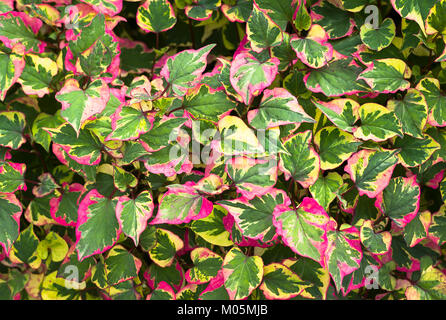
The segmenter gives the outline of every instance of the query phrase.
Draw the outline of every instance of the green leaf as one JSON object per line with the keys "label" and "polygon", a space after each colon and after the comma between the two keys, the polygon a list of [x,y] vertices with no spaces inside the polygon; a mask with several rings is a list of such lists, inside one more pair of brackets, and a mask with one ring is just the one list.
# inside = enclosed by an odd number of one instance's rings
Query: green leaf
{"label": "green leaf", "polygon": [[149,251],[149,255],[153,262],[162,268],[169,267],[173,262],[177,251],[181,250],[184,245],[183,241],[177,235],[170,231],[164,229],[156,228],[156,235],[157,241],[154,247]]}
{"label": "green leaf", "polygon": [[218,126],[221,138],[219,146],[219,151],[225,155],[256,154],[265,152],[264,148],[253,131],[243,122],[243,120],[235,116],[226,116],[219,121]]}
{"label": "green leaf", "polygon": [[226,167],[226,171],[230,179],[232,180],[236,187],[238,192],[249,199],[253,198],[256,195],[262,195],[268,193],[277,182],[277,163],[276,159],[264,160],[259,159],[255,160],[250,158],[240,157],[233,158],[228,161]]}
{"label": "green leaf", "polygon": [[437,126],[446,126],[446,97],[440,89],[440,84],[438,80],[434,78],[427,77],[421,80],[416,87],[424,96],[426,100],[427,105],[429,108],[428,121],[430,125]]}
{"label": "green leaf", "polygon": [[54,78],[58,71],[57,63],[50,58],[41,57],[37,55],[33,54],[29,54],[25,56],[25,67],[18,81],[22,86],[24,91],[27,95],[36,95],[39,97],[43,97],[44,95],[49,93],[49,88],[53,78]]}
{"label": "green leaf", "polygon": [[130,140],[139,138],[143,134],[149,131],[152,127],[153,119],[149,118],[144,111],[136,109],[131,106],[124,106],[113,116],[112,125],[112,129],[111,133],[107,136],[106,140]]}
{"label": "green leaf", "polygon": [[423,240],[427,237],[429,231],[429,227],[431,223],[431,213],[428,211],[422,211],[424,212],[419,211],[415,217],[405,226],[403,235],[406,242],[410,247],[413,247]]}
{"label": "green leaf", "polygon": [[18,190],[26,190],[27,188],[24,177],[25,172],[26,168],[26,165],[21,163],[5,162],[0,162],[0,189],[4,193],[12,193]]}
{"label": "green leaf", "polygon": [[360,29],[360,36],[362,41],[366,46],[372,50],[380,51],[385,48],[389,46],[392,42],[395,36],[395,29],[396,29],[394,21],[390,18],[385,18],[378,28],[374,29],[370,24],[363,24]]}
{"label": "green leaf", "polygon": [[374,254],[378,254],[379,255],[384,254],[388,252],[390,248],[392,237],[390,233],[386,231],[379,233],[375,232],[372,220],[366,220],[362,225],[360,231],[360,238],[361,242],[368,251]]}
{"label": "green leaf", "polygon": [[280,205],[275,208],[273,214],[273,224],[277,227],[277,232],[282,238],[285,244],[291,248],[296,253],[302,256],[310,258],[324,265],[323,258],[326,244],[326,230],[329,219],[328,215],[324,210],[314,199],[305,197],[296,210],[291,209],[285,205]]}
{"label": "green leaf", "polygon": [[213,203],[199,193],[190,185],[177,185],[173,184],[168,186],[168,190],[162,197],[160,201],[158,213],[154,220],[152,220],[151,224],[158,224],[165,223],[174,224],[187,223],[193,220],[204,218],[212,212]]}
{"label": "green leaf", "polygon": [[46,173],[41,174],[39,177],[40,184],[34,186],[32,191],[35,196],[38,197],[42,197],[51,193],[56,189],[60,187],[55,181],[51,175],[52,174]]}
{"label": "green leaf", "polygon": [[314,121],[304,110],[299,104],[296,98],[285,89],[281,88],[275,88],[272,90],[265,90],[258,109],[250,110],[248,113],[248,120],[251,126],[257,129],[266,129],[286,124],[308,122],[312,123]]}
{"label": "green leaf", "polygon": [[295,26],[298,31],[304,30],[308,30],[312,24],[312,20],[310,15],[305,5],[305,1],[301,0],[299,0],[297,5],[298,7],[295,12],[293,17],[294,21],[293,21]]}
{"label": "green leaf", "polygon": [[199,247],[192,250],[190,254],[194,267],[186,271],[185,277],[188,283],[195,284],[201,284],[206,283],[215,278],[222,267],[223,259],[219,255],[208,249]]}
{"label": "green leaf", "polygon": [[441,1],[437,1],[430,11],[425,22],[426,33],[429,34],[436,34],[434,33],[446,34],[446,25],[445,21],[446,15],[446,2],[443,0],[439,0]]}
{"label": "green leaf", "polygon": [[60,117],[52,115],[47,114],[42,112],[37,116],[32,125],[32,133],[34,141],[38,143],[48,152],[50,147],[51,139],[50,135],[42,128],[49,128],[54,129],[61,125],[64,121]]}
{"label": "green leaf", "polygon": [[222,1],[218,0],[197,0],[193,5],[189,5],[185,7],[185,13],[189,18],[200,21],[209,19],[212,15],[213,11],[219,8]]}
{"label": "green leaf", "polygon": [[314,138],[314,142],[318,149],[318,153],[320,157],[321,165],[321,170],[327,170],[337,168],[355,152],[362,143],[350,134],[343,131],[335,127],[325,127],[317,132]]}
{"label": "green leaf", "polygon": [[79,205],[78,218],[76,229],[76,249],[78,253],[79,260],[81,261],[90,256],[104,252],[111,248],[116,243],[120,234],[119,225],[115,214],[116,200],[107,199],[94,188],[86,195]]}
{"label": "green leaf", "polygon": [[422,271],[420,278],[415,285],[411,285],[406,289],[405,294],[408,300],[442,300],[446,299],[446,275],[436,268],[431,265],[427,269]]}
{"label": "green leaf", "polygon": [[311,91],[317,93],[322,93],[329,97],[340,96],[347,94],[354,94],[360,92],[366,92],[370,90],[362,79],[357,79],[362,70],[358,67],[351,64],[351,59],[339,59],[331,62],[319,69],[313,70],[308,74],[306,75],[304,79],[306,87]]}
{"label": "green leaf", "polygon": [[323,112],[327,118],[341,130],[349,132],[353,132],[354,127],[355,123],[359,120],[359,113],[358,111],[360,107],[359,103],[351,99],[335,99],[328,102],[318,101],[314,101],[317,108]]}
{"label": "green leaf", "polygon": [[34,232],[33,226],[31,223],[26,229],[21,232],[14,244],[12,248],[11,255],[19,259],[23,263],[27,264],[34,268],[40,266],[41,260],[38,256],[36,252],[39,244],[39,240]]}
{"label": "green leaf", "polygon": [[25,116],[23,113],[14,111],[4,111],[0,113],[0,145],[6,147],[14,149],[18,149],[26,140],[23,134],[25,126]]}
{"label": "green leaf", "polygon": [[287,181],[290,177],[301,184],[304,189],[314,184],[318,177],[320,168],[320,163],[319,156],[311,145],[311,131],[305,131],[294,135],[284,141],[284,148],[288,151],[288,155],[283,153],[280,155],[279,168],[285,175]]}
{"label": "green leaf", "polygon": [[415,21],[417,22],[423,32],[425,32],[425,22],[428,16],[430,10],[434,5],[437,0],[391,0],[393,6],[398,13],[404,18]]}
{"label": "green leaf", "polygon": [[169,1],[165,0],[146,0],[143,4],[138,7],[137,13],[136,17],[138,26],[147,32],[153,32],[157,33],[166,31],[174,27],[177,21],[173,8]]}
{"label": "green leaf", "polygon": [[76,79],[68,79],[65,83],[62,89],[56,94],[56,98],[62,105],[61,116],[70,123],[78,135],[81,127],[89,118],[103,111],[105,108],[110,96],[108,85],[101,79],[98,79],[90,83],[84,91],[81,87]]}
{"label": "green leaf", "polygon": [[409,177],[411,178],[398,177],[391,179],[388,185],[383,192],[378,195],[375,205],[379,210],[389,217],[400,227],[404,227],[415,217],[419,209],[420,203],[420,187],[416,181],[416,176]]}
{"label": "green leaf", "polygon": [[296,59],[297,58],[296,53],[291,45],[290,41],[291,37],[289,33],[285,32],[283,32],[283,40],[280,45],[276,46],[272,48],[272,55],[280,60],[279,69],[280,71],[285,70],[289,68],[290,64],[294,64],[293,63]]}
{"label": "green leaf", "polygon": [[81,129],[78,134],[68,122],[55,129],[51,129],[49,128],[45,129],[50,135],[53,142],[61,147],[68,155],[73,160],[80,164],[89,165],[94,165],[99,164],[101,157],[102,144],[99,142],[98,138],[87,129]]}
{"label": "green leaf", "polygon": [[283,0],[279,1],[271,0],[256,0],[255,2],[261,10],[267,14],[279,27],[281,30],[285,30],[287,26],[288,22],[293,21],[293,7],[292,0]]}
{"label": "green leaf", "polygon": [[400,90],[405,91],[410,87],[410,83],[407,79],[411,78],[412,72],[405,62],[399,59],[391,58],[385,59],[378,59],[372,62],[369,67],[360,74],[358,78],[364,80],[370,87],[373,91],[383,93],[394,93]]}
{"label": "green leaf", "polygon": [[21,49],[22,48],[18,47],[9,55],[3,52],[0,52],[0,67],[1,65],[0,74],[0,100],[2,101],[5,99],[8,89],[17,81],[21,74],[25,66],[25,62],[23,56],[17,53],[21,53]]}
{"label": "green leaf", "polygon": [[320,68],[326,65],[332,58],[333,50],[332,46],[328,42],[328,35],[322,27],[314,23],[310,29],[306,37],[305,38],[293,37],[291,40],[291,46],[295,51],[297,56],[303,63],[312,68]]}
{"label": "green leaf", "polygon": [[268,9],[264,10],[255,2],[253,2],[253,9],[249,18],[247,22],[246,31],[247,37],[250,42],[251,48],[256,52],[260,52],[265,49],[274,47],[280,44],[283,40],[282,30],[268,15]]}
{"label": "green leaf", "polygon": [[335,283],[336,289],[339,290],[341,286],[344,277],[350,274],[360,267],[360,263],[362,259],[362,253],[359,236],[359,231],[354,227],[348,225],[344,225],[340,227],[339,231],[331,229],[327,231],[327,238],[328,242],[325,254],[325,260],[330,274]]}
{"label": "green leaf", "polygon": [[428,160],[435,151],[440,149],[440,145],[428,135],[424,134],[422,139],[414,138],[410,136],[405,136],[402,138],[396,138],[394,144],[394,148],[400,148],[400,152],[398,156],[402,164],[406,167],[412,167],[423,164],[424,162]]}
{"label": "green leaf", "polygon": [[301,257],[297,260],[291,259],[287,259],[283,261],[283,264],[300,277],[304,281],[311,284],[310,286],[304,289],[300,296],[306,299],[320,299],[325,300],[327,295],[327,290],[329,286],[330,282],[330,277],[329,273],[327,269],[322,267],[319,263],[307,258]]}
{"label": "green leaf", "polygon": [[20,219],[22,212],[22,206],[19,201],[14,194],[1,193],[0,196],[0,223],[0,242],[6,255],[9,255],[12,246],[19,236]]}
{"label": "green leaf", "polygon": [[26,51],[40,52],[42,44],[38,39],[37,34],[42,25],[42,21],[36,18],[28,16],[26,13],[11,11],[0,16],[0,39],[4,42],[7,47],[12,48],[14,44],[21,43],[25,47]]}
{"label": "green leaf", "polygon": [[107,257],[105,260],[106,277],[109,285],[114,285],[125,281],[137,277],[139,270],[141,266],[141,261],[128,252],[123,246],[117,245],[112,248],[108,253]]}
{"label": "green leaf", "polygon": [[255,289],[260,285],[263,277],[263,262],[261,258],[257,256],[247,256],[238,248],[234,246],[226,255],[223,262],[223,266],[224,284],[231,300],[239,300],[248,297],[252,292]]}
{"label": "green leaf", "polygon": [[336,198],[337,192],[343,184],[343,179],[338,173],[334,172],[330,172],[325,176],[319,176],[318,180],[311,186],[310,186],[309,190],[314,199],[327,211],[331,202]]}
{"label": "green leaf", "polygon": [[141,235],[147,225],[147,222],[153,214],[154,206],[152,196],[149,191],[143,191],[134,199],[132,199],[127,196],[121,196],[118,200],[116,207],[116,216],[123,233],[133,239],[135,246],[137,246]]}
{"label": "green leaf", "polygon": [[238,0],[234,1],[231,1],[230,6],[227,2],[222,4],[221,9],[223,13],[229,21],[234,22],[247,22],[251,14],[253,6],[253,2],[250,0]]}
{"label": "green leaf", "polygon": [[272,299],[286,300],[292,298],[301,294],[309,285],[307,282],[303,281],[300,277],[285,266],[281,264],[277,263],[272,263],[264,267],[264,278],[260,288],[267,299]]}
{"label": "green leaf", "polygon": [[186,118],[169,118],[164,121],[159,121],[155,123],[153,127],[149,132],[145,133],[140,136],[140,140],[142,144],[145,149],[151,151],[155,151],[168,146],[170,142],[174,141],[180,136],[180,132],[182,125],[186,122]]}
{"label": "green leaf", "polygon": [[430,226],[429,227],[429,236],[430,236],[440,245],[444,244],[445,241],[446,243],[446,205],[442,205],[444,206],[441,206],[440,210],[432,215],[432,221]]}
{"label": "green leaf", "polygon": [[235,57],[230,67],[230,83],[237,93],[241,97],[243,102],[247,105],[251,104],[254,97],[259,95],[263,90],[272,84],[277,74],[280,61],[275,56],[265,61],[259,61],[255,56],[248,52],[242,52]]}
{"label": "green leaf", "polygon": [[148,295],[146,300],[175,300],[176,298],[175,292],[173,290],[166,282],[163,281],[158,284],[158,286]]}
{"label": "green leaf", "polygon": [[398,161],[396,155],[399,151],[381,151],[361,150],[349,158],[345,171],[350,175],[350,177],[355,183],[360,195],[366,194],[368,197],[373,198],[383,190],[388,184],[394,169]]}
{"label": "green leaf", "polygon": [[387,103],[387,108],[391,111],[393,111],[399,120],[402,126],[402,131],[407,134],[416,138],[422,138],[423,136],[422,132],[425,126],[427,120],[428,110],[426,99],[425,99],[423,94],[419,91],[411,88],[407,92],[403,100],[389,100]]}
{"label": "green leaf", "polygon": [[257,196],[250,200],[244,197],[233,200],[224,200],[219,202],[234,218],[236,223],[242,232],[242,235],[251,239],[259,239],[263,242],[267,242],[276,238],[276,229],[273,224],[273,217],[272,213],[277,205],[289,205],[290,201],[286,194],[282,191],[277,189],[273,189],[268,194],[261,196]]}
{"label": "green leaf", "polygon": [[218,205],[214,205],[212,212],[207,217],[197,220],[192,221],[190,225],[191,229],[201,237],[208,242],[215,245],[222,246],[229,246],[234,243],[230,240],[230,234],[225,228],[223,222],[223,218],[227,215],[227,211],[222,207]]}
{"label": "green leaf", "polygon": [[384,141],[396,135],[402,138],[401,126],[395,114],[379,104],[373,103],[366,103],[360,107],[358,111],[361,121],[361,125],[353,130],[355,137],[364,140],[372,140],[378,142]]}
{"label": "green leaf", "polygon": [[183,102],[183,107],[196,119],[210,120],[217,123],[221,116],[236,107],[236,104],[232,101],[229,98],[223,91],[214,91],[212,92],[208,85],[203,85],[188,91]]}
{"label": "green leaf", "polygon": [[169,57],[161,71],[160,74],[169,84],[174,94],[178,96],[184,96],[189,88],[193,88],[198,82],[203,71],[205,70],[207,63],[206,59],[209,53],[215,46],[215,44],[211,44],[196,50],[191,49],[182,51],[171,57]]}
{"label": "green leaf", "polygon": [[352,33],[354,24],[350,14],[347,12],[334,5],[330,2],[326,1],[323,1],[311,7],[311,11],[315,13],[315,18],[313,19],[313,23],[316,23],[323,27],[329,35],[330,39],[337,39],[346,36],[348,36]]}

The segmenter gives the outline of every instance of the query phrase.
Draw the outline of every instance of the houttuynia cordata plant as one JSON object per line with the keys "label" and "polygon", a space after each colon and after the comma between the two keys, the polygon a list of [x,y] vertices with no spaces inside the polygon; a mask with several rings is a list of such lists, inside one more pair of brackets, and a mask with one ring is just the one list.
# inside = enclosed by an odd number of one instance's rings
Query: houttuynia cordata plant
{"label": "houttuynia cordata plant", "polygon": [[187,299],[196,300],[333,299],[446,299],[446,94],[446,0],[0,0],[0,299]]}

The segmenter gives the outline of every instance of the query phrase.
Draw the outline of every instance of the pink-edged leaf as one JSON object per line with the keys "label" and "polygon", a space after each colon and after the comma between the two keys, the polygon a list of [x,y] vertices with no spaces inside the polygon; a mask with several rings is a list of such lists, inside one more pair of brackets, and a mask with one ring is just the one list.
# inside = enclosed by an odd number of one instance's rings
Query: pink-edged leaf
{"label": "pink-edged leaf", "polygon": [[212,279],[209,283],[207,287],[202,291],[199,297],[199,300],[229,300],[229,296],[224,286],[224,281],[223,270],[220,270],[217,275],[217,276]]}
{"label": "pink-edged leaf", "polygon": [[264,159],[253,159],[245,157],[231,158],[227,163],[225,170],[230,178],[234,183],[238,192],[242,194],[245,198],[250,199],[254,198],[256,196],[261,196],[271,191],[277,181],[278,168],[277,165],[277,160],[272,158],[270,160]]}
{"label": "pink-edged leaf", "polygon": [[117,241],[121,232],[119,224],[116,218],[115,209],[117,200],[106,198],[95,189],[92,189],[84,198],[79,205],[78,214],[78,219],[76,227],[76,247],[80,261],[92,255],[103,253],[112,247]]}
{"label": "pink-edged leaf", "polygon": [[158,214],[151,224],[163,224],[161,223],[176,224],[187,223],[193,220],[196,220],[207,217],[212,211],[213,207],[213,203],[198,193],[193,186],[195,183],[187,183],[183,185],[168,185],[168,191],[161,197]]}
{"label": "pink-edged leaf", "polygon": [[[45,130],[50,134],[52,141],[63,149],[71,159],[82,165],[94,165],[99,164],[101,157],[101,153],[102,145],[97,137],[92,132],[87,129],[81,129],[78,135],[72,126],[68,123],[65,123],[55,129],[46,128]],[[54,151],[54,144],[53,149]]]}
{"label": "pink-edged leaf", "polygon": [[21,204],[14,194],[0,193],[0,243],[3,248],[5,254],[8,258],[12,246],[15,241],[19,236],[20,224],[20,219],[22,212],[22,206]]}
{"label": "pink-edged leaf", "polygon": [[172,6],[168,0],[146,0],[143,4],[139,6],[137,12],[136,19],[138,26],[146,32],[151,32],[158,33],[166,31],[174,27],[177,21],[174,10]]}
{"label": "pink-edged leaf", "polygon": [[223,268],[224,284],[231,300],[240,300],[249,296],[255,288],[256,289],[260,284],[263,277],[263,262],[261,257],[257,256],[247,256],[238,248],[234,246],[226,255],[223,262]]}
{"label": "pink-edged leaf", "polygon": [[168,58],[160,73],[161,76],[168,82],[173,93],[178,96],[184,96],[188,89],[195,87],[198,84],[207,65],[207,57],[210,52],[215,46],[215,44],[211,44],[196,50],[191,49],[182,51]]}
{"label": "pink-edged leaf", "polygon": [[277,244],[278,240],[277,236],[274,240],[267,242],[262,242],[261,240],[257,240],[246,237],[244,237],[241,230],[235,222],[234,218],[231,214],[227,214],[222,220],[225,230],[230,233],[230,238],[233,243],[240,247],[256,247],[265,248],[270,247]]}
{"label": "pink-edged leaf", "polygon": [[68,40],[67,53],[64,58],[65,68],[73,73],[88,76],[92,78],[98,78],[100,77],[108,83],[117,77],[119,73],[120,55],[120,50],[118,38],[109,28],[103,14],[96,14],[88,25],[82,28],[80,33],[76,33],[70,28],[67,32],[66,36]]}
{"label": "pink-edged leaf", "polygon": [[108,252],[105,261],[105,270],[107,281],[109,285],[115,285],[136,277],[137,277],[140,270],[142,264],[141,260],[132,255],[127,249],[120,245],[116,245]]}
{"label": "pink-edged leaf", "polygon": [[111,16],[113,16],[119,13],[122,9],[123,4],[123,0],[81,0],[81,1],[90,5],[98,12]]}
{"label": "pink-edged leaf", "polygon": [[0,52],[0,63],[2,67],[2,71],[0,74],[0,100],[3,101],[9,88],[18,80],[23,71],[25,67],[25,62],[23,54],[24,54],[25,50],[24,46],[19,43],[13,46],[11,54]]}
{"label": "pink-edged leaf", "polygon": [[61,116],[71,124],[78,135],[81,125],[88,119],[96,114],[101,113],[105,108],[110,97],[110,91],[108,86],[102,79],[98,79],[90,83],[84,91],[81,87],[76,79],[69,79],[64,84],[63,88],[56,94],[56,98],[62,105]]}
{"label": "pink-edged leaf", "polygon": [[184,248],[184,243],[182,239],[177,235],[171,231],[159,228],[156,228],[156,237],[157,241],[154,247],[150,249],[149,254],[151,260],[159,266],[163,268],[171,266],[178,251]]}
{"label": "pink-edged leaf", "polygon": [[396,156],[399,150],[391,151],[383,151],[361,150],[349,158],[345,171],[350,175],[350,177],[355,183],[360,195],[366,194],[370,198],[374,198],[385,189],[389,182],[394,169],[398,162],[398,158]]}
{"label": "pink-edged leaf", "polygon": [[230,188],[229,187],[229,186],[224,184],[224,183],[223,179],[219,176],[215,174],[210,174],[205,177],[199,180],[194,188],[198,191],[210,195],[215,195],[220,194]]}
{"label": "pink-edged leaf", "polygon": [[235,221],[242,232],[242,235],[251,239],[256,240],[258,239],[264,242],[268,242],[274,240],[277,236],[276,228],[273,224],[273,217],[272,213],[278,205],[288,206],[292,203],[284,191],[277,189],[271,189],[268,193],[262,196],[257,196],[252,199],[250,199],[243,197],[233,200],[223,200],[218,203],[226,209],[234,217]]}
{"label": "pink-edged leaf", "polygon": [[251,54],[246,51],[235,56],[230,69],[230,81],[234,89],[242,98],[244,103],[248,105],[251,103],[253,98],[258,95],[273,82],[278,72],[278,67],[280,63],[279,59],[273,57],[264,62],[260,62]]}
{"label": "pink-edged leaf", "polygon": [[154,263],[151,264],[144,273],[143,277],[147,282],[148,286],[153,290],[163,281],[169,284],[173,289],[177,291],[183,286],[184,282],[184,272],[179,262],[177,262],[168,267],[163,268]]}
{"label": "pink-edged leaf", "polygon": [[133,239],[135,246],[138,246],[140,235],[146,228],[148,219],[151,217],[154,209],[153,197],[149,191],[143,191],[134,199],[132,199],[127,196],[121,196],[118,200],[116,207],[116,216],[123,233]]}
{"label": "pink-edged leaf", "polygon": [[291,45],[295,52],[297,56],[303,63],[312,68],[320,68],[327,64],[331,60],[333,56],[333,49],[332,45],[328,43],[329,36],[322,27],[316,24],[313,24],[305,38],[300,38],[296,36],[291,39]]}
{"label": "pink-edged leaf", "polygon": [[271,90],[265,89],[264,93],[258,109],[251,110],[248,112],[247,119],[251,126],[258,129],[267,129],[282,125],[291,124],[291,123],[314,122],[314,121],[304,110],[300,105],[296,98],[285,89],[283,88],[275,88]]}
{"label": "pink-edged leaf", "polygon": [[42,197],[49,194],[55,190],[56,189],[60,187],[53,178],[50,173],[43,173],[43,174],[39,176],[39,178],[40,184],[34,186],[32,190],[33,194],[37,197]]}
{"label": "pink-edged leaf", "polygon": [[37,37],[38,32],[42,26],[42,22],[39,18],[32,17],[23,12],[19,12],[11,11],[11,12],[0,14],[0,41],[2,41],[5,46],[12,49],[16,43],[20,43],[24,46],[27,52],[42,53],[45,47],[45,43],[41,42]]}
{"label": "pink-edged leaf", "polygon": [[22,190],[26,191],[28,186],[26,186],[24,177],[26,168],[26,164],[22,163],[6,162],[2,162],[4,163],[0,163],[0,189],[2,193],[14,193],[15,191]]}
{"label": "pink-edged leaf", "polygon": [[82,192],[84,191],[84,186],[78,183],[74,183],[70,185],[65,185],[63,188],[63,193],[59,197],[55,197],[51,198],[50,203],[50,213],[52,218],[59,224],[64,226],[68,226],[75,227],[77,223],[78,217],[78,209],[80,200],[82,196]]}
{"label": "pink-edged leaf", "polygon": [[315,183],[318,179],[320,168],[320,158],[311,144],[312,134],[310,130],[298,133],[286,139],[283,144],[284,148],[288,151],[288,154],[282,153],[280,155],[279,168],[284,174],[286,180],[293,179],[301,184],[305,188],[307,188]]}
{"label": "pink-edged leaf", "polygon": [[332,220],[329,224],[327,230],[327,239],[328,241],[325,253],[325,261],[331,276],[335,283],[336,288],[339,292],[344,277],[359,268],[363,256],[361,247],[359,230],[356,227],[347,225],[342,225],[337,231],[337,223]]}
{"label": "pink-edged leaf", "polygon": [[146,300],[175,300],[176,296],[175,292],[169,284],[164,281],[161,281],[155,289],[148,295],[147,294]]}
{"label": "pink-edged leaf", "polygon": [[253,9],[249,18],[246,25],[246,31],[247,37],[250,43],[251,48],[256,52],[260,52],[266,49],[274,47],[280,44],[283,40],[283,35],[282,31],[276,23],[266,14],[266,10],[262,10],[254,0],[253,5]]}
{"label": "pink-edged leaf", "polygon": [[195,249],[191,251],[191,259],[195,266],[186,271],[185,277],[188,283],[195,284],[202,284],[208,282],[218,275],[218,273],[221,269],[223,260],[220,256],[209,249],[200,247]]}
{"label": "pink-edged leaf", "polygon": [[298,254],[312,259],[320,263],[324,268],[325,264],[324,259],[324,254],[327,243],[327,239],[326,232],[329,221],[329,217],[323,208],[312,198],[305,197],[300,205],[294,210],[285,205],[278,205],[273,212],[273,224],[277,227],[277,232],[282,238],[285,244]]}
{"label": "pink-edged leaf", "polygon": [[415,218],[419,210],[420,204],[420,193],[421,195],[420,187],[416,180],[418,176],[414,175],[408,178],[402,177],[397,177],[390,180],[386,188],[376,196],[375,206],[383,213],[392,219],[398,226],[402,228],[404,227]]}

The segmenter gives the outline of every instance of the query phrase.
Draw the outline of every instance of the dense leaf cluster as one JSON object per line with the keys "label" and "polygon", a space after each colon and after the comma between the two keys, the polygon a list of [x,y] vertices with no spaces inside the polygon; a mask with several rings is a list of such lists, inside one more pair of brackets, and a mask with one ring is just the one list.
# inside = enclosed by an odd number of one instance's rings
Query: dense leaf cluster
{"label": "dense leaf cluster", "polygon": [[67,0],[0,0],[0,299],[446,299],[446,97],[443,90],[446,84],[446,0]]}

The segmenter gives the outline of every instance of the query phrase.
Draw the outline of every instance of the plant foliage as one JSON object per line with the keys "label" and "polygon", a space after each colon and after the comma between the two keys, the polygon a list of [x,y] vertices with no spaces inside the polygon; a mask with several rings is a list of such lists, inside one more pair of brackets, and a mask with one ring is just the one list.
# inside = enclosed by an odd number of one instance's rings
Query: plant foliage
{"label": "plant foliage", "polygon": [[446,48],[446,0],[174,0],[0,0],[0,299],[432,299],[446,299]]}

